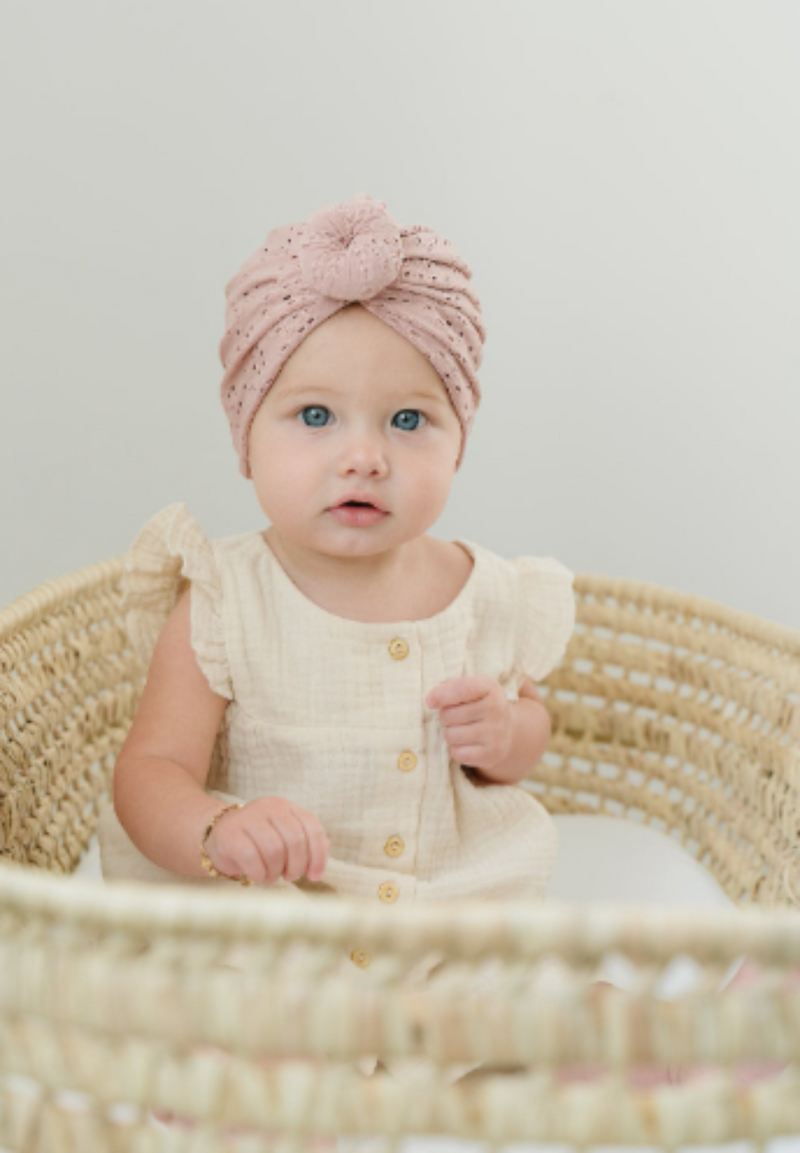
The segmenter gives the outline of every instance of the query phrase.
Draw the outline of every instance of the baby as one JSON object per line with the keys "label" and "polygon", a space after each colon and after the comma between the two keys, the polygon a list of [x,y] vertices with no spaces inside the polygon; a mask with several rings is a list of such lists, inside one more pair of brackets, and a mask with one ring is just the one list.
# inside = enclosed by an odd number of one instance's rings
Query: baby
{"label": "baby", "polygon": [[[444,510],[480,397],[477,378],[485,332],[469,269],[450,244],[423,226],[397,227],[382,203],[361,194],[302,223],[275,229],[229,284],[222,398],[241,463],[271,528],[210,542],[182,504],[170,505],[146,524],[133,544],[123,577],[123,611],[133,644],[149,664],[147,683],[114,772],[114,808],[125,831],[147,862],[185,878],[228,877],[246,884],[311,883],[384,901],[485,896],[543,897],[554,863],[556,839],[552,818],[528,791],[513,787],[533,769],[549,743],[550,719],[535,686],[563,656],[576,620],[571,571],[553,558],[523,557],[510,562],[467,540],[444,542],[426,534]],[[232,790],[223,809],[213,785]]]}
{"label": "baby", "polygon": [[[262,886],[267,895],[350,894],[385,903],[482,897],[542,899],[554,866],[557,839],[552,819],[531,792],[517,786],[543,757],[551,721],[535,686],[561,660],[575,625],[573,573],[555,559],[528,556],[509,561],[469,540],[442,541],[427,534],[445,509],[480,399],[478,380],[485,330],[469,267],[448,241],[422,225],[399,227],[383,203],[361,194],[344,204],[322,209],[307,221],[276,228],[227,285],[227,326],[219,349],[225,371],[220,391],[243,476],[251,480],[270,528],[209,541],[183,504],[171,504],[146,523],[133,544],[123,577],[123,609],[129,636],[149,671],[136,716],[114,767],[114,804],[100,822],[103,875],[175,883]],[[365,970],[375,958],[355,939],[341,961]],[[408,977],[422,981],[442,960],[432,953]],[[477,1068],[453,1066],[454,1080]],[[360,1065],[367,1076],[377,1065],[372,1057]]]}

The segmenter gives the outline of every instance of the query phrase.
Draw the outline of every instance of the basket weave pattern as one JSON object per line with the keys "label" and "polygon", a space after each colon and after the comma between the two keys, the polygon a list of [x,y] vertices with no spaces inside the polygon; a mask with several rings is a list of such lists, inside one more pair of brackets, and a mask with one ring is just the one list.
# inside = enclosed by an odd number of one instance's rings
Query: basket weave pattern
{"label": "basket weave pattern", "polygon": [[[579,623],[563,661],[542,689],[554,726],[548,752],[525,783],[552,813],[606,813],[644,821],[680,842],[712,873],[740,908],[713,913],[610,906],[471,902],[390,909],[346,898],[272,902],[265,917],[265,894],[219,881],[205,889],[98,883],[72,877],[109,799],[114,761],[134,715],[147,672],[132,652],[118,607],[122,556],[46,583],[0,613],[0,1148],[28,1153],[273,1148],[263,1134],[279,1134],[278,1148],[305,1150],[317,1134],[383,1134],[390,1149],[406,1134],[449,1134],[498,1146],[521,1141],[663,1145],[769,1138],[800,1132],[800,719],[800,633],[703,599],[644,584],[585,575],[575,579]],[[634,1066],[706,1063],[708,1074],[689,1084],[641,1089],[629,1077]],[[423,1072],[413,1084],[358,1073],[354,1059],[374,1052],[420,1059]],[[652,993],[663,972],[679,955],[693,958],[701,977],[691,992],[669,1004]],[[600,997],[594,979],[605,957],[621,955],[636,969],[635,988],[624,996]],[[421,988],[405,987],[400,975],[433,949],[449,962]],[[737,1088],[736,1069],[759,1059],[786,1063],[781,1077]],[[744,953],[761,967],[752,984],[719,994],[722,975]],[[192,1131],[161,1133],[146,1124],[151,1108],[171,1109],[197,1121]],[[369,969],[341,973],[341,951],[355,938],[381,955]],[[470,1085],[442,1079],[446,1063],[484,1061],[486,1073]],[[508,978],[500,988],[464,992],[482,966],[501,963]],[[577,1085],[566,1074],[587,1062],[602,1070],[597,1080]],[[545,992],[542,975],[556,959],[566,976]],[[256,1142],[224,1126],[252,1127]]]}

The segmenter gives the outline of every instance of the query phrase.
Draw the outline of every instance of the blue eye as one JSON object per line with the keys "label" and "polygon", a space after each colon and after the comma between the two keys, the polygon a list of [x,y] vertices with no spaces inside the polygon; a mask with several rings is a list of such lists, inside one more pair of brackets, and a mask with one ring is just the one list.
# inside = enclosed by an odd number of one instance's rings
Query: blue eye
{"label": "blue eye", "polygon": [[397,426],[407,431],[414,431],[419,426],[418,423],[419,418],[427,419],[419,410],[411,409],[405,409],[398,413],[396,417],[403,417],[407,414],[412,414],[412,417],[417,417],[417,422],[410,428],[405,424]]}
{"label": "blue eye", "polygon": [[[401,418],[404,422],[398,425],[403,431],[415,431],[419,426],[419,419],[427,420],[423,413],[414,409],[405,409],[396,414],[395,419]],[[326,406],[316,405],[307,405],[296,414],[301,416],[306,427],[315,428],[322,428],[327,423],[324,419],[320,421],[313,418],[310,423],[305,420],[305,413],[330,414],[330,410]],[[407,424],[407,418],[409,414],[413,423]]]}
{"label": "blue eye", "polygon": [[[300,410],[300,415],[303,415],[308,412],[321,412],[326,413],[330,411],[325,406],[313,405],[309,405]],[[324,422],[322,424],[312,423],[306,427],[324,427]]]}

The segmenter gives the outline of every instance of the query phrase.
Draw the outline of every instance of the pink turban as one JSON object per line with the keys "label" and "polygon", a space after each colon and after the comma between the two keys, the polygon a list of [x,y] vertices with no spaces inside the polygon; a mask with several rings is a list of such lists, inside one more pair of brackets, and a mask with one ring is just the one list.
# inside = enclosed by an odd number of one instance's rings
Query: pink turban
{"label": "pink turban", "polygon": [[457,254],[451,242],[423,225],[397,226],[383,203],[361,192],[346,203],[318,210],[307,221],[277,227],[226,285],[226,330],[218,349],[224,370],[220,394],[230,425],[242,475],[249,479],[248,440],[250,425],[262,401],[287,359],[309,333],[351,302],[356,301],[413,343],[427,358],[441,378],[463,429],[458,468],[481,395],[477,377],[485,334],[479,299],[470,284],[472,270]]}

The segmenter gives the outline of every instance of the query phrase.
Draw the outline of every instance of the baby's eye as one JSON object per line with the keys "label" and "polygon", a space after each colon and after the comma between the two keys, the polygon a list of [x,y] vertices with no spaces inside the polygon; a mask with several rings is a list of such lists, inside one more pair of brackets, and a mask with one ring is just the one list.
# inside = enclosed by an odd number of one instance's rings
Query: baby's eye
{"label": "baby's eye", "polygon": [[[300,410],[299,415],[304,415],[306,413],[328,413],[329,411],[325,406],[313,405],[309,405]],[[317,423],[316,419],[311,421],[313,422],[307,426],[310,427],[324,427],[325,422]]]}
{"label": "baby's eye", "polygon": [[419,410],[411,409],[407,409],[405,410],[401,410],[396,416],[396,418],[405,418],[407,414],[411,414],[412,420],[417,417],[417,423],[413,423],[410,427],[407,423],[403,423],[398,426],[407,431],[414,431],[418,426],[418,420],[420,417],[424,420],[428,419]]}

